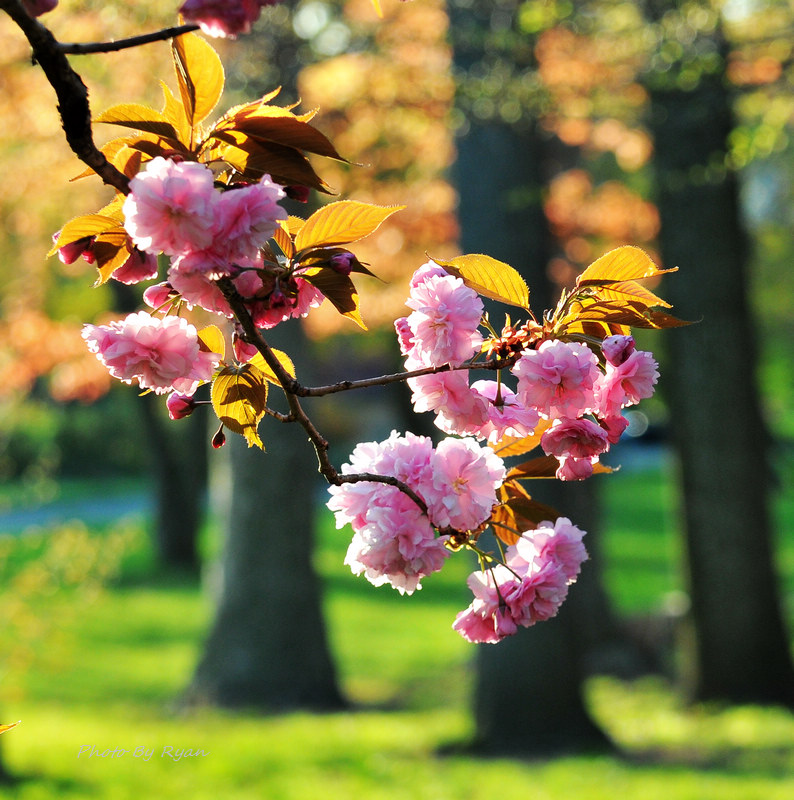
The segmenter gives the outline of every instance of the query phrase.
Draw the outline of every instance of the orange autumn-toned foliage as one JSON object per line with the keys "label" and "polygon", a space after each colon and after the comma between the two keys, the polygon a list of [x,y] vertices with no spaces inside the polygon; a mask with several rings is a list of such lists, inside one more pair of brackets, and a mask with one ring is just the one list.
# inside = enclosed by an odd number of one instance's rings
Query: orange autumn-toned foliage
{"label": "orange autumn-toned foliage", "polygon": [[[442,258],[456,254],[457,225],[455,215],[456,194],[442,174],[455,156],[448,118],[455,90],[450,71],[451,55],[444,38],[449,20],[440,3],[391,5],[384,9],[386,19],[377,22],[368,0],[351,0],[344,9],[351,22],[376,24],[373,52],[346,54],[303,69],[298,84],[305,107],[321,107],[317,125],[328,134],[344,157],[356,165],[324,164],[324,178],[340,195],[385,206],[406,205],[406,209],[390,218],[374,235],[362,242],[356,254],[365,262],[371,262],[384,282],[368,281],[360,284],[365,323],[370,327],[389,324],[403,313],[408,276],[427,259],[426,252]],[[313,337],[346,330],[345,324],[331,308],[321,308],[306,323]]]}

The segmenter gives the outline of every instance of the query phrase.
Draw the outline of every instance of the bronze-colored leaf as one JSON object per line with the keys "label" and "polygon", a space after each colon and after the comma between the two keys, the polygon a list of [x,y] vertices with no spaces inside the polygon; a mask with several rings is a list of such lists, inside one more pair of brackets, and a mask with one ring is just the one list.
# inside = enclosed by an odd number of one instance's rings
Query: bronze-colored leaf
{"label": "bronze-colored leaf", "polygon": [[534,431],[531,435],[524,437],[511,437],[505,436],[496,443],[488,443],[494,452],[502,458],[506,458],[514,456],[522,455],[530,451],[539,446],[541,437],[551,424],[551,420],[540,420]]}
{"label": "bronze-colored leaf", "polygon": [[560,515],[554,508],[534,500],[528,492],[516,481],[506,480],[498,490],[497,495],[499,503],[495,508],[491,518],[492,527],[495,535],[508,546],[516,543],[522,533],[535,529],[540,522],[554,520]]}
{"label": "bronze-colored leaf", "polygon": [[544,455],[525,462],[510,469],[507,473],[507,479],[514,479],[518,480],[527,479],[554,478],[559,465],[557,457]]}
{"label": "bronze-colored leaf", "polygon": [[137,130],[144,131],[168,138],[178,140],[178,132],[172,123],[168,121],[162,113],[144,105],[132,103],[125,103],[113,106],[102,113],[93,120],[98,123],[116,124]]}
{"label": "bronze-colored leaf", "polygon": [[359,304],[359,298],[355,286],[349,277],[329,268],[321,267],[314,267],[297,273],[297,275],[313,285],[332,303],[339,313],[351,319],[363,329],[368,330],[360,315]]}
{"label": "bronze-colored leaf", "polygon": [[404,206],[385,207],[351,200],[344,200],[330,203],[322,207],[308,218],[295,237],[295,247],[297,252],[305,251],[316,248],[346,245],[364,238],[374,232],[392,214],[404,208]]}
{"label": "bronze-colored leaf", "polygon": [[226,114],[216,125],[210,135],[223,130],[233,130],[241,132],[252,138],[286,146],[299,150],[341,161],[345,161],[325,135],[308,123],[315,112],[299,116],[291,113],[290,109],[273,105],[260,101],[237,108]]}
{"label": "bronze-colored leaf", "polygon": [[257,181],[265,174],[269,174],[274,181],[283,185],[304,185],[329,194],[329,188],[314,170],[307,158],[295,149],[272,143],[255,140],[241,133],[232,131],[222,131],[209,142],[199,154],[199,159],[203,164],[218,161],[227,163],[248,180]]}
{"label": "bronze-colored leaf", "polygon": [[257,431],[259,422],[265,414],[268,390],[265,378],[257,368],[249,364],[245,364],[238,366],[226,366],[219,371],[212,384],[211,399],[213,407],[220,421],[229,429],[244,436],[250,447],[255,445],[264,450],[264,445]]}
{"label": "bronze-colored leaf", "polygon": [[488,298],[525,309],[529,309],[529,288],[518,272],[507,264],[484,254],[469,254],[456,257],[448,261],[432,259],[450,273],[462,279],[466,285]]}

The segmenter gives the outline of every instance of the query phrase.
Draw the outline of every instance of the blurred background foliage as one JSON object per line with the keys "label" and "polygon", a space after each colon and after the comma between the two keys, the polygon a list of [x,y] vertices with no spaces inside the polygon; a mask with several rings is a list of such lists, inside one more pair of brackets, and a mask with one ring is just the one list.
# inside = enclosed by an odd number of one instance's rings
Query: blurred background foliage
{"label": "blurred background foliage", "polygon": [[[521,132],[535,121],[551,146],[544,184],[505,197],[508,207],[519,210],[540,197],[556,245],[546,273],[561,288],[603,251],[622,243],[640,244],[658,259],[659,213],[654,203],[649,89],[695,87],[703,75],[726,73],[737,117],[727,155],[673,179],[702,186],[736,169],[741,177],[743,214],[751,235],[750,286],[761,351],[760,375],[765,419],[774,437],[776,473],[785,493],[777,511],[787,618],[792,622],[794,561],[790,544],[794,466],[793,270],[794,177],[794,10],[784,0],[665,3],[646,2],[545,0],[384,3],[385,19],[377,20],[369,0],[307,0],[266,9],[252,36],[216,43],[229,73],[219,111],[284,84],[282,99],[320,110],[315,122],[352,164],[317,164],[319,172],[341,197],[407,206],[364,243],[359,255],[383,281],[361,280],[362,310],[373,334],[364,337],[333,312],[315,314],[305,325],[323,378],[361,377],[400,366],[390,323],[403,313],[408,279],[427,254],[444,258],[458,253],[457,197],[448,175],[459,138],[473,125],[495,120]],[[7,122],[0,145],[0,451],[1,509],[92,491],[101,476],[147,483],[147,434],[133,389],[114,385],[78,336],[82,322],[103,320],[118,301],[109,285],[93,290],[94,267],[45,259],[54,232],[69,218],[101,207],[111,195],[94,180],[69,182],[81,169],[63,140],[51,92],[9,19],[0,16],[0,113]],[[0,540],[0,610],[5,611],[0,641],[16,643],[4,661],[1,703],[34,698],[49,712],[72,699],[94,706],[112,702],[114,687],[125,681],[142,720],[182,689],[209,613],[194,584],[150,583],[157,567],[141,528],[66,526],[47,536]],[[326,530],[315,558],[328,590],[329,625],[348,694],[362,702],[395,703],[431,712],[387,725],[427,731],[410,763],[447,739],[466,736],[469,724],[460,709],[469,688],[466,648],[447,630],[449,611],[466,603],[461,573],[415,600],[425,608],[416,612],[340,574],[344,548]],[[657,613],[664,603],[681,613],[680,543],[669,463],[663,460],[649,478],[618,475],[607,488],[606,578],[620,613],[629,616]],[[644,751],[694,749],[703,763],[717,763],[765,730],[772,731],[762,748],[779,754],[794,738],[789,719],[737,716],[697,726],[656,683],[625,693],[607,680],[595,685],[590,696],[603,724],[623,745]],[[160,107],[159,77],[173,84],[167,44],[77,60],[96,113],[123,98]],[[590,793],[564,794],[565,779],[543,772],[545,796],[612,797],[616,785],[644,797],[780,797],[778,775],[793,766],[782,755],[760,770],[752,787],[729,774],[739,788],[730,795],[717,774],[703,794],[702,775],[676,772],[681,787],[655,795],[640,773],[588,762]],[[64,0],[45,20],[62,41],[103,41],[174,23],[173,6],[144,0],[124,4]],[[359,398],[337,398],[318,414],[323,430],[351,441],[405,427],[401,403],[366,407]],[[375,797],[378,776],[390,772],[364,744],[362,760],[339,785]],[[242,747],[242,726],[225,744],[216,733],[228,720],[210,716],[195,724],[196,746],[209,741],[232,763]],[[436,796],[481,797],[453,762]],[[304,797],[333,776],[330,753],[316,780],[271,796]],[[654,433],[664,432],[668,411],[661,396],[643,407]],[[215,520],[209,520],[202,544],[206,564],[219,549]],[[659,631],[652,647],[662,649],[668,672],[675,657],[670,631]],[[68,633],[99,656],[94,667],[68,648]],[[352,736],[384,738],[385,723],[372,719]],[[40,762],[54,738],[42,732],[39,752],[22,756],[23,766]],[[315,746],[299,720],[282,721],[296,740]],[[109,582],[112,589],[85,621],[80,615]],[[723,53],[709,36],[721,20],[728,47]],[[38,797],[64,793],[51,774]],[[114,620],[126,617],[130,630],[113,640]],[[71,716],[79,731],[88,736],[97,723]],[[538,784],[516,775],[516,797]],[[185,631],[162,608],[191,619]],[[237,773],[262,769],[241,757]],[[412,650],[418,634],[436,646]],[[85,774],[66,791],[80,797]],[[60,694],[52,687],[63,670],[68,676]],[[659,336],[641,344],[663,352]],[[432,796],[418,782],[410,796]],[[220,784],[243,792],[227,774]],[[325,735],[345,741],[329,722]],[[390,755],[396,765],[409,758],[401,751]],[[189,730],[169,721],[171,735]],[[115,132],[96,130],[100,142]]]}

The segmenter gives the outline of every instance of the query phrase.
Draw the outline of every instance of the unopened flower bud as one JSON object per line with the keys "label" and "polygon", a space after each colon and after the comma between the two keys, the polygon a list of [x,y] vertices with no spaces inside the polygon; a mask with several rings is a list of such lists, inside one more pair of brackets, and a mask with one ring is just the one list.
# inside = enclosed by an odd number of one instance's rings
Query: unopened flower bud
{"label": "unopened flower bud", "polygon": [[[65,245],[58,250],[58,256],[61,262],[66,265],[70,265],[83,255],[90,264],[94,259],[93,254],[90,249],[95,237],[84,237],[80,239]],[[56,243],[61,231],[53,235],[53,242]]]}
{"label": "unopened flower bud", "polygon": [[212,438],[211,443],[213,448],[218,449],[224,445],[226,441],[226,437],[222,424],[218,430]]}
{"label": "unopened flower bud", "polygon": [[168,410],[169,416],[172,420],[178,420],[190,416],[193,412],[196,406],[196,402],[193,397],[184,395],[174,392],[169,395],[166,401],[166,405]]}
{"label": "unopened flower bud", "polygon": [[143,299],[146,304],[153,309],[157,309],[161,307],[171,300],[176,294],[169,282],[163,282],[148,287],[143,294]]}
{"label": "unopened flower bud", "polygon": [[22,4],[27,12],[32,16],[36,17],[52,10],[57,6],[59,0],[22,0]]}
{"label": "unopened flower bud", "polygon": [[289,198],[298,202],[305,203],[308,201],[310,193],[310,188],[302,185],[292,185],[284,187],[286,196]]}
{"label": "unopened flower bud", "polygon": [[328,263],[331,268],[343,275],[349,275],[356,261],[356,257],[351,253],[347,251],[341,251],[330,258]]}
{"label": "unopened flower bud", "polygon": [[624,363],[635,350],[636,348],[635,342],[632,336],[622,335],[614,335],[605,338],[602,343],[602,351],[607,362],[617,367]]}

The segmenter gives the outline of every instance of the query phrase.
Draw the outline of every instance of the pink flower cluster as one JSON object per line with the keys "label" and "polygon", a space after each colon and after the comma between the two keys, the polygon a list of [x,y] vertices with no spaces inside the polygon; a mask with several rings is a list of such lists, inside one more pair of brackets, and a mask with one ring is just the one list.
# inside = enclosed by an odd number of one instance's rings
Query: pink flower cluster
{"label": "pink flower cluster", "polygon": [[559,518],[554,522],[541,522],[537,529],[523,534],[517,543],[506,549],[505,562],[471,574],[467,582],[474,595],[474,599],[468,608],[458,614],[452,627],[470,642],[495,643],[517,631],[518,627],[527,627],[555,616],[567,594],[569,585],[577,579],[582,562],[588,558],[582,541],[584,533],[565,518]]}
{"label": "pink flower cluster", "polygon": [[437,425],[443,432],[499,442],[505,436],[519,438],[531,435],[542,420],[547,420],[541,443],[545,452],[558,458],[560,465],[556,476],[563,480],[580,480],[590,476],[599,457],[618,441],[627,424],[621,413],[622,409],[652,395],[659,372],[651,353],[636,350],[632,336],[610,336],[602,345],[603,369],[596,354],[584,343],[545,339],[533,349],[526,348],[510,370],[515,382],[515,390],[497,381],[479,380],[470,385],[467,370],[453,369],[466,363],[480,351],[483,339],[477,329],[482,315],[483,303],[475,291],[431,261],[414,273],[407,304],[414,312],[394,323],[407,371],[449,365],[452,369],[409,379],[415,412],[434,411]]}
{"label": "pink flower cluster", "polygon": [[368,474],[395,478],[410,487],[427,506],[426,513],[407,495],[395,486],[372,481],[358,481],[330,487],[331,498],[327,506],[334,512],[338,529],[350,522],[354,532],[345,562],[355,574],[364,574],[373,585],[388,583],[401,592],[409,594],[420,588],[423,577],[440,569],[449,553],[446,547],[450,529],[457,531],[474,531],[488,520],[497,501],[496,490],[504,480],[505,470],[502,460],[489,449],[470,439],[445,439],[436,448],[428,437],[407,434],[401,437],[395,432],[384,442],[359,443],[342,469],[344,475]]}
{"label": "pink flower cluster", "polygon": [[174,391],[182,395],[192,395],[201,383],[210,380],[220,360],[219,355],[201,349],[196,329],[183,318],[172,316],[157,318],[142,311],[127,316],[124,320],[112,322],[108,325],[84,325],[82,335],[89,348],[105,366],[113,377],[127,383],[137,380],[142,389],[150,389],[159,395]]}
{"label": "pink flower cluster", "polygon": [[253,22],[258,19],[262,7],[275,4],[276,0],[185,0],[179,10],[186,21],[197,23],[206,34],[213,37],[228,37],[233,38],[239,34],[248,33]]}

